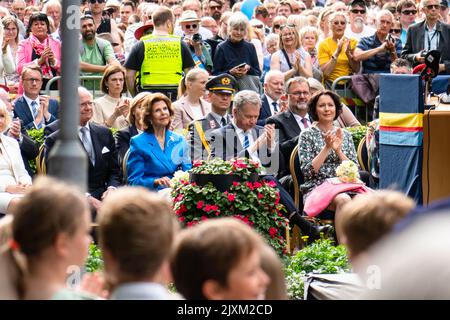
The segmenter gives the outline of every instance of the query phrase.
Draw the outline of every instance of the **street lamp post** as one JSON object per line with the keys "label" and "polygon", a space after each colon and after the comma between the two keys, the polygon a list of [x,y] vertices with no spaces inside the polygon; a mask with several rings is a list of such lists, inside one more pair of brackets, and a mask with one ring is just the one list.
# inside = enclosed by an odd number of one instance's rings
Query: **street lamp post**
{"label": "street lamp post", "polygon": [[62,47],[61,70],[62,76],[59,88],[61,100],[60,103],[60,134],[49,156],[49,174],[67,182],[78,186],[84,191],[86,191],[87,185],[87,157],[78,138],[78,130],[80,113],[79,98],[77,89],[79,85],[79,59],[80,13],[80,0],[64,0],[62,3],[62,19],[60,24],[62,41]]}

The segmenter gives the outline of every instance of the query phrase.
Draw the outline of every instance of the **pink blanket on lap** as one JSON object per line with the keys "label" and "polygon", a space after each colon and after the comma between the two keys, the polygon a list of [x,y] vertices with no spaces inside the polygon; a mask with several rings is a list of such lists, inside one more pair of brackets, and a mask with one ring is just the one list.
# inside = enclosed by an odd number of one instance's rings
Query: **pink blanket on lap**
{"label": "pink blanket on lap", "polygon": [[341,193],[350,191],[360,193],[365,193],[370,191],[371,189],[367,187],[362,183],[342,183],[336,178],[334,178],[325,180],[322,184],[317,187],[307,196],[306,201],[304,207],[304,211],[309,217],[314,217],[326,209],[332,201],[337,195]]}

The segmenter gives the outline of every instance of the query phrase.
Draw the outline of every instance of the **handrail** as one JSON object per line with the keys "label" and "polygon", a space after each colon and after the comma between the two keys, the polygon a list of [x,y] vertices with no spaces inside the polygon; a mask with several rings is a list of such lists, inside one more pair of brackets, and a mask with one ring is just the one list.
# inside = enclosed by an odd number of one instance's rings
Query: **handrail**
{"label": "handrail", "polygon": [[351,76],[343,76],[339,77],[333,81],[331,88],[331,89],[334,93],[336,91],[336,87],[339,82],[347,80],[351,80]]}
{"label": "handrail", "polygon": [[[58,76],[51,78],[47,83],[44,90],[46,95],[50,95],[50,88],[53,83],[61,79],[61,76]],[[99,75],[98,76],[92,75],[85,75],[79,77],[81,84],[81,81],[92,80],[97,81],[95,80],[100,80],[104,77]],[[93,90],[92,88],[93,94],[94,97],[95,95],[95,90],[96,92],[95,85]]]}

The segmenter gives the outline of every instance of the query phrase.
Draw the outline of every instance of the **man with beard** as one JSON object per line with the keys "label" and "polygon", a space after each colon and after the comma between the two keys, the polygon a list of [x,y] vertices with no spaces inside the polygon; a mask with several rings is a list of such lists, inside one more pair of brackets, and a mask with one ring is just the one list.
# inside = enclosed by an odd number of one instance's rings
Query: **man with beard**
{"label": "man with beard", "polygon": [[266,119],[277,114],[282,111],[283,106],[279,100],[284,92],[284,75],[281,71],[277,70],[270,70],[266,75],[264,79],[264,93],[261,98],[262,104],[259,117],[256,125],[264,126],[266,122]]}
{"label": "man with beard", "polygon": [[376,29],[373,28],[366,25],[367,13],[367,9],[366,4],[364,0],[352,0],[349,5],[349,16],[350,24],[348,24],[345,31],[344,36],[348,38],[353,38],[359,41],[363,37],[367,37],[371,36],[375,33]]}
{"label": "man with beard", "polygon": [[293,150],[298,143],[298,138],[302,130],[304,130],[312,125],[312,121],[308,113],[308,109],[307,104],[310,98],[310,88],[307,79],[303,77],[296,77],[288,80],[286,87],[286,94],[288,98],[288,105],[289,109],[267,119],[266,124],[275,124],[275,129],[278,130],[278,137],[279,145],[282,157],[280,161],[280,168],[278,178],[284,177],[289,174],[289,162],[290,156]]}
{"label": "man with beard", "polygon": [[106,68],[110,65],[121,65],[115,58],[113,48],[110,42],[96,37],[95,24],[93,17],[89,15],[81,16],[81,27],[82,41],[80,49],[80,54],[81,58],[80,65],[80,70],[83,75],[102,75]]}
{"label": "man with beard", "polygon": [[223,5],[222,1],[220,0],[209,0],[207,3],[205,12],[205,16],[209,16],[211,17],[218,22],[219,22],[222,15]]}

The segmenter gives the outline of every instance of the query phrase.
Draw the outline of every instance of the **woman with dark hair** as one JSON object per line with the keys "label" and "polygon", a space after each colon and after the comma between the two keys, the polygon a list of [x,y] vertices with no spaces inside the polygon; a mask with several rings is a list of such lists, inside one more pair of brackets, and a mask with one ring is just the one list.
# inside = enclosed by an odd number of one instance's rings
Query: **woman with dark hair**
{"label": "woman with dark hair", "polygon": [[[41,87],[43,90],[49,80],[54,77],[60,75],[61,67],[60,63],[61,59],[61,43],[50,36],[50,24],[47,15],[43,13],[35,13],[30,18],[26,34],[27,33],[28,38],[20,41],[17,53],[17,70],[18,74],[21,74],[23,67],[29,65],[38,65],[42,70],[44,80]],[[19,85],[19,94],[22,94],[22,87]]]}
{"label": "woman with dark hair", "polygon": [[105,125],[110,128],[122,129],[128,126],[127,116],[128,116],[130,106],[128,98],[122,98],[122,94],[127,92],[125,81],[125,71],[121,66],[111,65],[105,69],[100,85],[101,90],[105,95],[94,100],[93,116],[92,121]]}
{"label": "woman with dark hair", "polygon": [[175,172],[180,169],[184,171],[188,170],[192,167],[187,143],[182,136],[169,130],[171,119],[174,114],[170,100],[164,95],[160,93],[156,93],[146,96],[143,102],[142,120],[142,124],[144,132],[132,138],[130,145],[130,152],[127,164],[128,183],[131,185],[140,185],[152,189],[160,190],[165,188],[170,187],[170,180]]}
{"label": "woman with dark hair", "polygon": [[[334,122],[339,116],[342,111],[342,105],[338,95],[328,90],[314,94],[308,103],[311,117],[315,121],[311,127],[301,132],[299,139],[298,149],[301,171],[304,177],[304,182],[300,187],[301,191],[304,196],[305,203],[309,195],[314,192],[314,189],[322,184],[326,179],[336,177],[336,168],[345,160],[350,160],[357,164],[357,157],[351,134],[345,130],[334,126]],[[329,204],[328,209],[333,211],[337,214],[344,204],[350,200],[350,196],[345,193],[340,193],[333,198]]]}

